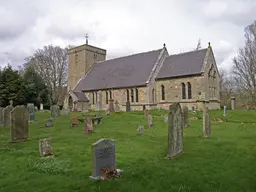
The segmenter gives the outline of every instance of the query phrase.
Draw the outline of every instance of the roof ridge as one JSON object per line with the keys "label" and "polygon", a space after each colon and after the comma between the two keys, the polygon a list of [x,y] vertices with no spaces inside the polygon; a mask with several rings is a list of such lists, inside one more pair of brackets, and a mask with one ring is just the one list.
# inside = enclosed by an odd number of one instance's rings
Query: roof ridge
{"label": "roof ridge", "polygon": [[208,48],[204,48],[202,49],[196,50],[188,51],[176,54],[170,54],[168,57],[172,56],[181,55],[189,53],[197,52],[205,50],[209,49]]}
{"label": "roof ridge", "polygon": [[118,57],[110,59],[108,59],[104,61],[98,61],[93,64],[97,64],[107,61],[111,61],[117,59],[125,58],[138,55],[142,54],[146,54],[147,53],[159,51],[163,49],[162,47],[161,49],[159,49],[148,51],[137,53],[129,55]]}

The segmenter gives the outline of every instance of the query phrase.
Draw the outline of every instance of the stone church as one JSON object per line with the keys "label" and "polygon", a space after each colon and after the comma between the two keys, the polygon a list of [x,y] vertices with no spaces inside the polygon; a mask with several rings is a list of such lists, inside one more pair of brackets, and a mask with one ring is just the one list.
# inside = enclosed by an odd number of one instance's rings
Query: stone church
{"label": "stone church", "polygon": [[72,48],[68,52],[68,92],[65,101],[65,105],[70,107],[74,111],[81,111],[89,109],[96,110],[103,110],[108,108],[109,100],[114,100],[118,105],[122,112],[125,110],[126,102],[130,101],[131,110],[142,110],[143,106],[149,109],[156,108],[162,108],[167,109],[172,102],[180,102],[181,106],[186,106],[190,109],[202,109],[203,103],[210,109],[220,109],[220,90],[219,83],[220,79],[218,70],[211,45],[206,48],[178,54],[169,54],[165,44],[162,48],[113,59],[106,60],[106,50],[88,44],[88,39],[86,44]]}

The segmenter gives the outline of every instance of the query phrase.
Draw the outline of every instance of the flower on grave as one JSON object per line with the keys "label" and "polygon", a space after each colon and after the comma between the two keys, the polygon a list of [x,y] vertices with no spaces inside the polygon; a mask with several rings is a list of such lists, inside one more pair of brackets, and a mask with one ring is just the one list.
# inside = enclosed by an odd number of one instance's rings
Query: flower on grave
{"label": "flower on grave", "polygon": [[119,178],[120,177],[120,173],[116,170],[118,169],[112,168],[102,168],[102,172],[104,173],[104,180],[107,180],[115,178]]}

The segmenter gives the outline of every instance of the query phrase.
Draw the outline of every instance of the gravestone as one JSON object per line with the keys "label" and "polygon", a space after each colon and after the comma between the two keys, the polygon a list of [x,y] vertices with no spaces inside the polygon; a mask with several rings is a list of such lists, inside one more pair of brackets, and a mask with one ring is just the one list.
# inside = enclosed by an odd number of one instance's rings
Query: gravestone
{"label": "gravestone", "polygon": [[38,108],[39,107],[35,106],[35,112],[38,112]]}
{"label": "gravestone", "polygon": [[79,126],[78,122],[78,118],[76,114],[73,114],[71,118],[71,127],[75,127]]}
{"label": "gravestone", "polygon": [[33,103],[28,103],[27,106],[29,117],[29,122],[31,122],[35,121],[35,107]]}
{"label": "gravestone", "polygon": [[40,110],[44,110],[43,105],[41,102],[40,106]]}
{"label": "gravestone", "polygon": [[183,152],[183,121],[182,123],[183,116],[180,104],[178,103],[173,103],[173,104],[169,106],[168,121],[168,150],[167,157],[168,159],[172,159],[179,155]]}
{"label": "gravestone", "polygon": [[203,137],[207,137],[206,138],[210,136],[211,132],[211,127],[210,116],[208,110],[207,106],[206,108],[205,106],[203,113]]}
{"label": "gravestone", "polygon": [[3,109],[5,108],[1,107],[0,108],[0,126],[3,126]]}
{"label": "gravestone", "polygon": [[61,111],[61,115],[64,116],[68,116],[69,114],[69,113],[68,109],[62,109]]}
{"label": "gravestone", "polygon": [[148,128],[152,128],[153,124],[153,120],[152,115],[148,115],[147,117],[148,123]]}
{"label": "gravestone", "polygon": [[235,97],[231,97],[231,110],[235,110]]}
{"label": "gravestone", "polygon": [[115,107],[114,111],[117,113],[121,112],[120,111],[120,109],[118,101],[115,102]]}
{"label": "gravestone", "polygon": [[13,100],[9,100],[11,101],[9,102],[10,106],[13,106]]}
{"label": "gravestone", "polygon": [[168,121],[168,114],[165,114],[164,117],[164,122],[167,123]]}
{"label": "gravestone", "polygon": [[140,135],[144,133],[144,127],[145,126],[141,125],[137,128],[137,133]]}
{"label": "gravestone", "polygon": [[22,140],[27,140],[28,136],[28,110],[23,106],[16,106],[11,112],[11,141]]}
{"label": "gravestone", "polygon": [[225,105],[224,108],[223,116],[226,116],[227,114],[227,107]]}
{"label": "gravestone", "polygon": [[43,139],[39,140],[39,147],[40,155],[41,157],[52,156],[53,154],[51,142],[51,138],[45,138],[47,139]]}
{"label": "gravestone", "polygon": [[189,127],[188,118],[188,108],[189,107],[185,106],[183,108],[183,119],[184,123],[183,121],[184,125],[184,128],[188,128]]}
{"label": "gravestone", "polygon": [[53,120],[52,119],[48,119],[45,124],[45,127],[49,128],[47,127],[53,127]]}
{"label": "gravestone", "polygon": [[102,171],[102,169],[107,168],[116,168],[116,159],[115,142],[114,140],[106,139],[101,139],[96,142],[97,143],[92,144],[92,176],[88,177],[91,179],[96,180],[103,179],[104,174]]}
{"label": "gravestone", "polygon": [[85,130],[84,134],[87,135],[88,135],[94,132],[93,126],[92,119],[88,119],[90,118],[84,120],[85,126]]}
{"label": "gravestone", "polygon": [[108,115],[106,116],[110,115],[110,111],[108,107],[105,111],[105,115]]}
{"label": "gravestone", "polygon": [[2,117],[3,115],[3,126],[6,127],[10,127],[11,123],[11,111],[14,109],[13,106],[10,105],[6,107],[3,109]]}
{"label": "gravestone", "polygon": [[145,108],[144,113],[145,118],[147,118],[149,114],[149,110],[147,108],[146,110]]}
{"label": "gravestone", "polygon": [[130,112],[131,111],[130,102],[131,101],[127,101],[126,104],[126,112]]}
{"label": "gravestone", "polygon": [[58,118],[60,115],[60,107],[58,105],[54,105],[52,106],[51,107],[51,118]]}
{"label": "gravestone", "polygon": [[114,107],[114,101],[115,100],[111,99],[109,101],[109,108],[108,106],[110,113],[111,113],[115,112]]}

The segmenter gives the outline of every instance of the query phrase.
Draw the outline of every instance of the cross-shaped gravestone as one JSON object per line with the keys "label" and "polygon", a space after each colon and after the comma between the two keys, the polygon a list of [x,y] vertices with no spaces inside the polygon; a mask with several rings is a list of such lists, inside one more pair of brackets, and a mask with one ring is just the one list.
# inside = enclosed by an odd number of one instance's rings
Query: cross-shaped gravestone
{"label": "cross-shaped gravestone", "polygon": [[137,133],[140,135],[144,133],[144,127],[145,126],[141,125],[137,128]]}
{"label": "cross-shaped gravestone", "polygon": [[45,138],[47,139],[43,139],[39,140],[39,147],[40,155],[41,157],[52,156],[53,154],[51,142],[51,139],[49,138]]}
{"label": "cross-shaped gravestone", "polygon": [[28,136],[28,110],[23,106],[17,106],[12,110],[11,115],[11,141],[23,140],[27,140]]}
{"label": "cross-shaped gravestone", "polygon": [[181,108],[179,103],[173,103],[173,104],[169,106],[168,123],[168,149],[167,158],[170,159],[174,158],[179,155],[183,152],[183,116]]}

